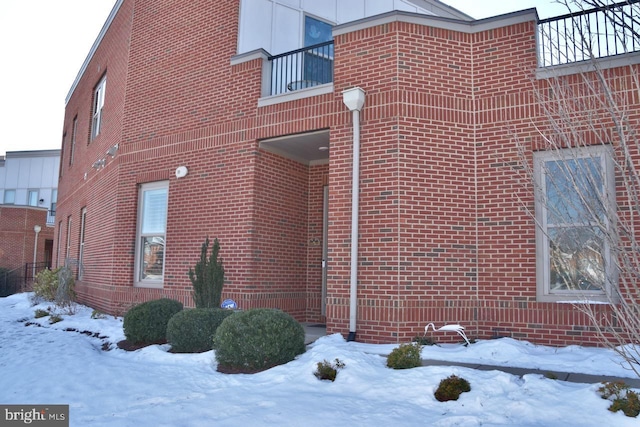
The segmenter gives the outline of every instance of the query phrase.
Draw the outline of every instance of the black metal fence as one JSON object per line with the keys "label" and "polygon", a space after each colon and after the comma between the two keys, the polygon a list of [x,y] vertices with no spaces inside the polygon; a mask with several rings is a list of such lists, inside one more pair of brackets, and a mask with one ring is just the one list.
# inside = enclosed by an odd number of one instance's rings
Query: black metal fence
{"label": "black metal fence", "polygon": [[273,56],[268,58],[271,63],[271,82],[270,95],[275,95],[315,86],[322,84],[333,82],[333,73],[334,41],[329,41]]}
{"label": "black metal fence", "polygon": [[23,276],[25,284],[34,280],[36,275],[41,271],[47,268],[51,268],[50,262],[38,262],[36,263],[26,263],[24,267]]}
{"label": "black metal fence", "polygon": [[24,279],[21,274],[23,270],[21,266],[19,268],[11,270],[3,268],[0,268],[0,297],[5,297],[17,293],[21,291],[24,283]]}
{"label": "black metal fence", "polygon": [[577,12],[538,21],[538,59],[540,67],[559,65],[635,52],[640,50],[640,0],[627,0],[602,7]]}

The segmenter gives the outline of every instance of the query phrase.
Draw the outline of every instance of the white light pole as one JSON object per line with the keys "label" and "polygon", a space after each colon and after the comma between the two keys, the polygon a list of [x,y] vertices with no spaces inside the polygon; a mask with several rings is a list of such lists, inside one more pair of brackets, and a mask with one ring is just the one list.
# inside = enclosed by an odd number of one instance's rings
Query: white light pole
{"label": "white light pole", "polygon": [[364,107],[365,93],[360,87],[356,87],[343,91],[343,102],[352,113],[353,121],[353,148],[352,171],[352,213],[351,236],[351,261],[350,284],[350,312],[349,333],[347,341],[355,341],[356,337],[357,301],[358,234],[359,220],[359,194],[360,164],[360,110]]}
{"label": "white light pole", "polygon": [[37,225],[34,226],[35,237],[34,242],[33,263],[33,270],[32,275],[33,279],[35,279],[36,271],[37,251],[37,245],[39,232],[41,231],[41,226]]}

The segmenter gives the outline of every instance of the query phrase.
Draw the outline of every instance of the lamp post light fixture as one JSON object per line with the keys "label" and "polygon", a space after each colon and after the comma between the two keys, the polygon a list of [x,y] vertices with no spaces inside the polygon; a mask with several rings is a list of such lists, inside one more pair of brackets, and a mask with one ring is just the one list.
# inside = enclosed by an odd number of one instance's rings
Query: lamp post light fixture
{"label": "lamp post light fixture", "polygon": [[41,230],[41,226],[37,225],[34,226],[35,237],[34,242],[33,263],[32,276],[35,280],[36,270],[37,252],[37,248],[38,236]]}

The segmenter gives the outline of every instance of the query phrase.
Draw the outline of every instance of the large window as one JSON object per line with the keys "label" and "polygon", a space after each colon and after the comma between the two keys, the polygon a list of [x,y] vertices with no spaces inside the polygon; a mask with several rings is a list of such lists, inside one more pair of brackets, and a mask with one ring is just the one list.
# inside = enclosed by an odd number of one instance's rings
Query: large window
{"label": "large window", "polygon": [[4,192],[3,204],[15,204],[15,190],[11,189],[7,189]]}
{"label": "large window", "polygon": [[579,301],[583,300],[606,301],[611,288],[615,283],[615,270],[612,265],[611,253],[608,236],[611,236],[611,220],[615,207],[615,190],[610,151],[606,146],[561,150],[535,153],[534,168],[536,181],[537,261],[538,301]]}
{"label": "large window", "polygon": [[161,287],[163,282],[164,268],[165,242],[168,198],[168,181],[145,184],[140,186],[138,205],[138,223],[136,249],[136,274],[135,281],[138,286]]}
{"label": "large window", "polygon": [[[329,83],[333,81],[333,46],[332,44],[304,52],[303,77],[307,85],[311,85]],[[305,16],[304,26],[305,24],[304,45],[306,47],[313,46],[318,44],[332,41],[332,25],[309,16]]]}
{"label": "large window", "polygon": [[105,100],[106,80],[106,76],[104,76],[95,88],[93,96],[92,120],[91,135],[91,141],[102,132],[103,109]]}

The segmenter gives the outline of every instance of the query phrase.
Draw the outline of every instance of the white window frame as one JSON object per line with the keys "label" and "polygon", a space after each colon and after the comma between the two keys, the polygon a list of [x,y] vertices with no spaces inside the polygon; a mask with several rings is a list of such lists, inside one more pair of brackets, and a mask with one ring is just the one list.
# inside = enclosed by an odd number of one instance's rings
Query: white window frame
{"label": "white window frame", "polygon": [[3,204],[14,205],[15,203],[16,190],[14,189],[5,189],[4,192],[3,200]]}
{"label": "white window frame", "polygon": [[[27,194],[27,205],[29,206],[36,207],[38,206],[39,196],[39,191],[36,189],[28,189]],[[35,194],[35,199],[34,197]]]}
{"label": "white window frame", "polygon": [[[134,286],[150,288],[162,288],[164,281],[164,274],[166,255],[166,246],[162,252],[162,272],[159,278],[155,278],[143,277],[144,256],[143,252],[145,248],[143,240],[150,238],[162,239],[164,244],[166,245],[166,235],[168,210],[169,181],[161,181],[157,182],[141,184],[139,188],[135,251],[134,274]],[[150,191],[160,190],[165,189],[167,199],[166,204],[164,232],[143,233],[143,224],[145,209],[145,192]]]}
{"label": "white window frame", "polygon": [[81,218],[80,225],[79,248],[78,267],[77,276],[78,280],[82,280],[84,273],[84,265],[83,263],[84,259],[85,245],[85,241],[86,217],[87,211],[86,207],[82,208],[80,218]]}
{"label": "white window frame", "polygon": [[[550,280],[551,276],[551,255],[549,249],[549,229],[563,225],[548,226],[547,221],[548,215],[546,189],[546,183],[548,172],[545,166],[547,162],[559,162],[584,158],[598,159],[602,171],[606,210],[615,209],[615,175],[611,147],[603,145],[597,146],[535,152],[534,157],[535,203],[536,225],[536,258],[537,300],[543,302],[615,302],[615,294],[612,287],[617,286],[617,275],[608,238],[603,239],[603,253],[605,284],[605,290],[551,290]],[[604,224],[609,231],[614,226],[605,214]],[[590,224],[582,224],[583,227]]]}
{"label": "white window frame", "polygon": [[96,87],[93,93],[93,98],[92,122],[91,131],[91,141],[100,134],[102,130],[103,109],[105,100],[106,82],[106,74],[96,86]]}

